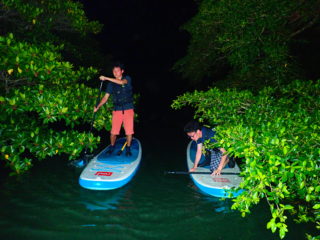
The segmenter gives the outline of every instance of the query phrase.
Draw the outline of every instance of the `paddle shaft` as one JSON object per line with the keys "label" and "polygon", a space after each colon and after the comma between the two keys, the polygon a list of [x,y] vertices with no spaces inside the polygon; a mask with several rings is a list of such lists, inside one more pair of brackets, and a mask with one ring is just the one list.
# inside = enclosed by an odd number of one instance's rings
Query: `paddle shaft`
{"label": "paddle shaft", "polygon": [[[96,100],[96,104],[95,106],[97,107],[100,101],[101,97],[103,82],[104,81],[100,81],[100,85],[99,94]],[[93,126],[96,116],[96,112],[94,112],[92,118],[90,126],[89,134],[90,132],[91,134]],[[86,144],[86,146],[84,154],[85,155],[87,154],[88,146],[88,144]]]}
{"label": "paddle shaft", "polygon": [[[97,107],[99,105],[101,97],[103,82],[104,81],[100,81],[100,85],[99,94],[98,98],[96,100],[96,104],[95,106]],[[90,131],[91,132],[93,127],[94,121],[96,117],[96,113],[98,112],[94,112],[93,115],[91,122]]]}
{"label": "paddle shaft", "polygon": [[121,150],[122,152],[127,144],[127,140],[122,147]]}
{"label": "paddle shaft", "polygon": [[[194,172],[178,171],[166,171],[165,174],[170,174],[183,175],[198,174],[213,174],[210,172]],[[221,172],[220,175],[238,175],[241,173],[225,172]]]}

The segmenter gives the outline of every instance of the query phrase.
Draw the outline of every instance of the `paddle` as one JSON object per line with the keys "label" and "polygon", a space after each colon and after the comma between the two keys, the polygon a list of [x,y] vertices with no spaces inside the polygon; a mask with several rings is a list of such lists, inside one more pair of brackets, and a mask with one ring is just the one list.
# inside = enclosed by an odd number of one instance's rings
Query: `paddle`
{"label": "paddle", "polygon": [[[72,165],[78,167],[82,167],[86,165],[89,161],[89,159],[93,157],[93,155],[91,154],[87,154],[88,148],[88,144],[87,142],[84,153],[83,154],[81,158],[80,156],[80,159],[75,160],[70,163]],[[97,107],[100,101],[101,97],[103,82],[104,81],[100,81],[100,85],[99,94],[96,100],[96,104],[95,106]],[[93,132],[92,131],[93,126],[96,116],[96,112],[93,112],[93,114],[90,126],[89,133]]]}
{"label": "paddle", "polygon": [[[164,174],[170,174],[183,175],[198,174],[213,174],[210,172],[195,172],[179,171],[165,171]],[[238,175],[241,173],[225,172],[221,172],[220,175]]]}
{"label": "paddle", "polygon": [[122,147],[120,151],[119,149],[119,152],[117,154],[119,157],[121,155],[124,149],[127,144],[127,140]]}

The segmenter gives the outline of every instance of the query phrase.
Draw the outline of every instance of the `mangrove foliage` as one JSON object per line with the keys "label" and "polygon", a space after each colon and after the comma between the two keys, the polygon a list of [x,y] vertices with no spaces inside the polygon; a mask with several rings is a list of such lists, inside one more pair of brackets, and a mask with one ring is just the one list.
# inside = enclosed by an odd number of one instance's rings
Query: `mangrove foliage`
{"label": "mangrove foliage", "polygon": [[[75,66],[69,61],[64,60],[65,56],[72,56],[71,52],[76,48],[69,39],[86,37],[91,33],[98,33],[102,26],[98,22],[90,21],[86,18],[82,4],[68,0],[42,1],[0,0],[0,20],[1,26],[0,47],[0,158],[14,173],[18,174],[28,170],[36,159],[40,160],[50,156],[64,154],[71,159],[77,158],[86,146],[92,150],[99,143],[99,137],[79,130],[78,126],[91,122],[94,104],[98,95],[98,81],[95,77],[98,70],[92,67]],[[112,106],[108,103],[98,115],[94,125],[98,129],[110,129],[111,113],[106,109]],[[64,126],[58,130],[55,126]]]}
{"label": "mangrove foliage", "polygon": [[[305,80],[297,59],[293,56],[291,47],[303,39],[303,32],[319,25],[319,12],[320,6],[318,1],[303,1],[245,0],[241,1],[225,0],[201,0],[199,4],[198,12],[183,28],[190,33],[191,39],[186,56],[177,62],[174,68],[194,83],[195,88],[206,89],[202,84],[202,79],[210,79],[211,85],[208,90],[196,91],[184,94],[173,101],[172,108],[177,109],[189,106],[195,109],[194,117],[205,123],[216,127],[218,142],[215,146],[224,147],[231,156],[236,156],[242,170],[243,181],[239,187],[247,190],[234,200],[233,209],[237,209],[245,216],[250,213],[250,209],[261,201],[266,201],[270,207],[270,219],[265,226],[273,232],[278,232],[280,238],[284,238],[288,230],[286,222],[290,214],[298,222],[311,222],[320,230],[320,124],[320,80]],[[313,237],[307,233],[307,239],[319,239],[320,236]],[[223,70],[225,74],[221,78]]]}

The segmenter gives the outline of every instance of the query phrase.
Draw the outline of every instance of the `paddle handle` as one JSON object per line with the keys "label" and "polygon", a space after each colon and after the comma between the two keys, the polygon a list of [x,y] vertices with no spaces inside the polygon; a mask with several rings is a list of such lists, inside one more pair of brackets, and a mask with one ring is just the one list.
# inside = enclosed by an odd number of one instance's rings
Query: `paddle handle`
{"label": "paddle handle", "polygon": [[[197,174],[211,174],[211,172],[195,172],[179,171],[166,171],[163,173],[168,174],[184,175]],[[224,175],[238,175],[241,173],[227,172],[222,172],[219,174]]]}

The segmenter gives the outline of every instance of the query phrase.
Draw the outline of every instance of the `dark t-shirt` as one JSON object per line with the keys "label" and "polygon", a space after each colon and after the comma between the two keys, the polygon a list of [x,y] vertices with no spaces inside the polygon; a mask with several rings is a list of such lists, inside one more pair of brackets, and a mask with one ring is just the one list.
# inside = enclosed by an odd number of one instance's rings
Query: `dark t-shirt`
{"label": "dark t-shirt", "polygon": [[120,85],[112,82],[109,82],[106,89],[106,93],[109,93],[113,98],[114,109],[115,111],[133,109],[134,107],[133,103],[132,88],[132,81],[130,76],[127,75],[121,79],[127,79],[127,84]]}
{"label": "dark t-shirt", "polygon": [[202,137],[197,140],[197,144],[198,144],[202,143],[203,145],[206,140],[210,140],[211,143],[215,143],[217,141],[213,138],[215,135],[215,131],[214,131],[211,129],[206,127],[202,127],[201,132],[202,130]]}
{"label": "dark t-shirt", "polygon": [[[201,129],[202,133],[202,137],[200,138],[196,141],[197,145],[200,144],[204,144],[205,141],[210,140],[211,143],[215,143],[217,141],[212,137],[214,137],[216,132],[211,129],[206,127],[202,127]],[[211,149],[207,149],[205,155],[202,155],[202,156],[199,162],[199,166],[205,166],[210,164],[211,158],[211,151],[215,149],[209,150]]]}

